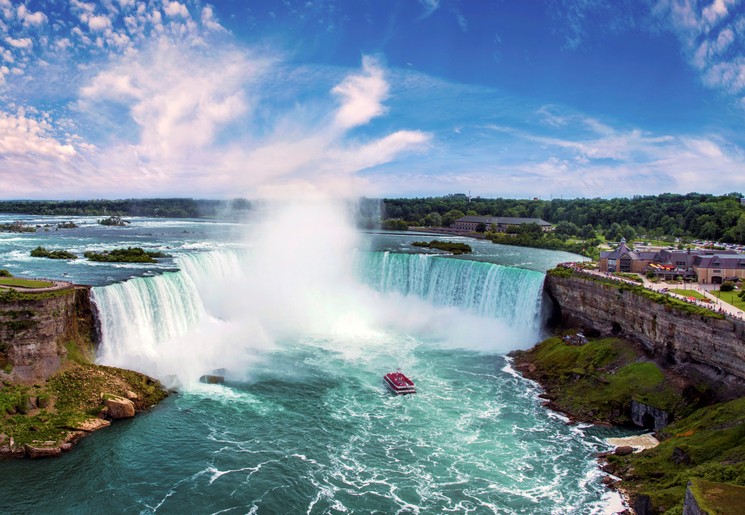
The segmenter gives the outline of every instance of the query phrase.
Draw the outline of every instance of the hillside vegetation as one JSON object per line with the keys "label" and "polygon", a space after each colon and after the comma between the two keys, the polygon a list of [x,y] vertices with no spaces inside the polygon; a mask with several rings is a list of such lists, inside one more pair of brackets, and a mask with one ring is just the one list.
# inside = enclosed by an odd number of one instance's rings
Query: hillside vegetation
{"label": "hillside vegetation", "polygon": [[556,234],[588,240],[600,235],[611,241],[618,241],[623,237],[630,241],[643,234],[651,238],[681,238],[686,237],[727,242],[745,243],[745,207],[740,202],[741,194],[714,195],[694,193],[684,194],[666,194],[607,199],[555,199],[549,200],[469,198],[465,195],[452,195],[443,197],[384,199],[384,218],[401,220],[408,224],[437,227],[448,227],[456,220],[465,215],[480,215],[529,218],[540,218],[555,225]]}

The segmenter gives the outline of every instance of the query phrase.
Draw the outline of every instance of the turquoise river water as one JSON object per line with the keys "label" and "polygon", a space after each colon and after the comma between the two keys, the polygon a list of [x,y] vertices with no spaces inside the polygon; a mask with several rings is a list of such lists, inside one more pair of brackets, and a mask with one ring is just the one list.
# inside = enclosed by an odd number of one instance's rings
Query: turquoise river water
{"label": "turquoise river water", "polygon": [[[127,228],[105,228],[93,218],[76,217],[77,229],[53,230],[60,218],[0,215],[0,224],[19,219],[40,226],[35,234],[0,233],[0,266],[17,275],[60,278],[91,285],[101,321],[100,363],[137,369],[155,376],[179,391],[151,411],[86,438],[59,460],[0,462],[0,513],[528,513],[610,513],[618,504],[602,485],[593,454],[608,447],[603,440],[619,431],[589,426],[572,426],[540,405],[537,386],[514,373],[505,354],[511,349],[531,347],[540,337],[544,303],[541,293],[545,270],[576,255],[474,242],[474,255],[463,259],[416,251],[410,242],[432,237],[405,233],[357,233],[350,228],[290,237],[264,226],[215,221],[134,218]],[[39,245],[76,252],[128,246],[165,250],[173,256],[155,265],[95,264],[83,259],[62,262],[31,258],[28,251]],[[382,375],[399,367],[416,381],[419,394],[395,397],[383,388]],[[201,384],[197,377],[218,368],[227,369],[224,385]]]}

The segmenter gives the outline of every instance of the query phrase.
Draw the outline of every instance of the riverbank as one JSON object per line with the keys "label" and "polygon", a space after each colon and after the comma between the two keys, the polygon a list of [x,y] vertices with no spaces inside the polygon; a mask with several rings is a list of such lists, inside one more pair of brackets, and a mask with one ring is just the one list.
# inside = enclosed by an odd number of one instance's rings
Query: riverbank
{"label": "riverbank", "polygon": [[110,425],[113,420],[131,417],[150,408],[165,398],[168,394],[159,382],[137,372],[87,363],[68,361],[58,372],[42,383],[27,384],[16,382],[4,381],[0,386],[0,458],[32,458],[55,457],[71,449],[72,445],[89,434]]}
{"label": "riverbank", "polygon": [[609,487],[620,492],[638,514],[664,513],[682,513],[688,481],[698,479],[745,486],[745,398],[716,403],[719,393],[704,383],[694,381],[653,361],[640,345],[617,338],[586,338],[570,331],[544,340],[532,349],[513,353],[513,367],[526,377],[537,381],[544,389],[544,407],[566,414],[571,424],[581,422],[643,428],[653,431],[658,444],[645,435],[643,442],[630,441],[610,442],[617,450],[599,455],[599,466],[610,476],[603,482]]}
{"label": "riverbank", "polygon": [[110,425],[111,420],[131,417],[159,402],[168,395],[159,382],[137,372],[92,364],[95,354],[96,331],[95,311],[90,300],[90,288],[60,281],[40,281],[13,277],[15,282],[6,284],[0,291],[0,457],[35,458],[57,456],[70,449],[75,442],[94,431]]}

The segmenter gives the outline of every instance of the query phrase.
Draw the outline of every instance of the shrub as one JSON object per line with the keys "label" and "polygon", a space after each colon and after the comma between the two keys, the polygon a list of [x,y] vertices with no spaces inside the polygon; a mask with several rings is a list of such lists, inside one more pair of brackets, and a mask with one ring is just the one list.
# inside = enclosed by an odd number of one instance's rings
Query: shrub
{"label": "shrub", "polygon": [[169,255],[159,251],[145,251],[141,248],[137,247],[129,247],[126,249],[114,249],[110,251],[97,252],[89,251],[84,253],[85,257],[92,261],[103,262],[127,262],[152,263],[156,262],[154,258],[170,257]]}
{"label": "shrub", "polygon": [[0,277],[12,277],[12,274],[6,269],[0,269]]}
{"label": "shrub", "polygon": [[433,240],[429,242],[418,241],[412,243],[413,246],[424,247],[450,252],[457,255],[457,254],[472,253],[472,248],[467,244],[463,243],[451,242],[437,240]]}
{"label": "shrub", "polygon": [[734,290],[734,283],[731,281],[725,281],[721,284],[720,289],[720,291],[725,292],[730,292]]}

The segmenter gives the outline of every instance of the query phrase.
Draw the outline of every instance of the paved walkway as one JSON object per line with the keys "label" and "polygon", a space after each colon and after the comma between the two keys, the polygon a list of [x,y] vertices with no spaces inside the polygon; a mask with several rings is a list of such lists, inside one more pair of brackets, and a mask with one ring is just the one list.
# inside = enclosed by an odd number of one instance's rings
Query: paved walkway
{"label": "paved walkway", "polygon": [[[679,299],[728,315],[732,317],[745,320],[745,311],[723,301],[708,290],[716,289],[717,285],[689,284],[672,284],[664,282],[653,283],[641,274],[644,287],[657,292],[666,294]],[[634,281],[595,270],[582,269],[582,272],[604,278],[607,278],[637,286],[642,285]],[[700,300],[690,300],[688,296],[678,294],[670,291],[665,291],[672,289],[689,289],[697,292],[703,295],[712,302],[708,303]]]}

